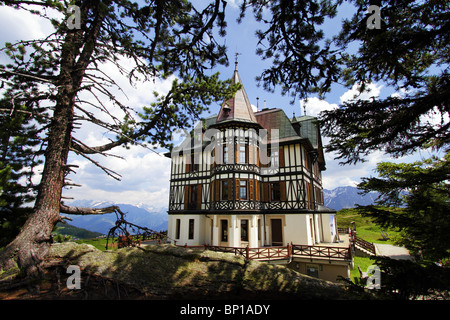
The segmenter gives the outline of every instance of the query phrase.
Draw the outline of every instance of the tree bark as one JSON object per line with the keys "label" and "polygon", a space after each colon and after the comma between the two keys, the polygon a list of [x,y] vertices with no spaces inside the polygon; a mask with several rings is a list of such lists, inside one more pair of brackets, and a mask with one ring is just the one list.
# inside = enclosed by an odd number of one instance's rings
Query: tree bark
{"label": "tree bark", "polygon": [[[39,263],[48,252],[50,241],[50,235],[56,223],[60,220],[59,213],[62,189],[64,185],[64,176],[71,137],[75,96],[72,79],[70,73],[70,66],[75,56],[67,46],[63,51],[59,87],[56,104],[47,139],[48,144],[45,154],[45,163],[38,193],[33,213],[26,222],[18,236],[6,248],[2,253],[0,261],[6,260],[4,266],[11,267],[14,261],[29,274],[36,273]],[[66,43],[70,43],[74,34],[67,34]]]}
{"label": "tree bark", "polygon": [[40,263],[47,254],[51,243],[51,233],[56,223],[61,220],[60,213],[61,194],[64,186],[64,179],[67,168],[68,153],[70,149],[74,115],[75,98],[92,55],[96,39],[103,20],[98,16],[89,31],[88,39],[84,38],[82,29],[67,32],[62,45],[60,63],[60,73],[56,84],[58,89],[52,120],[50,124],[47,139],[47,147],[45,153],[45,162],[38,193],[33,212],[26,222],[18,236],[0,253],[0,267],[7,269],[18,266],[30,276],[37,275]]}

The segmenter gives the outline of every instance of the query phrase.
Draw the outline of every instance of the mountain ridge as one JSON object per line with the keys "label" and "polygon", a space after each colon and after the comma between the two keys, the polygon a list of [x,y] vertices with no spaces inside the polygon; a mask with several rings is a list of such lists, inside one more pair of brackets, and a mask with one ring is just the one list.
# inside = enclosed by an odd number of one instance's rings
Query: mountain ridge
{"label": "mountain ridge", "polygon": [[342,186],[330,190],[328,189],[323,189],[324,201],[324,205],[329,208],[333,209],[337,211],[348,208],[353,208],[357,205],[369,205],[374,204],[378,197],[379,197],[379,193],[375,192],[370,192],[364,195],[360,194],[360,190],[358,188],[351,186]]}
{"label": "mountain ridge", "polygon": [[[168,219],[167,210],[164,208],[153,208],[149,206],[141,205],[140,206],[136,205],[121,203],[108,202],[92,200],[76,200],[69,204],[72,206],[88,207],[99,208],[114,205],[118,206],[125,215],[125,218],[128,222],[157,231],[167,230],[168,224]],[[115,225],[117,218],[115,213],[108,213],[110,214],[98,215],[65,215],[72,219],[70,224],[77,227],[104,234],[107,234],[111,228]]]}

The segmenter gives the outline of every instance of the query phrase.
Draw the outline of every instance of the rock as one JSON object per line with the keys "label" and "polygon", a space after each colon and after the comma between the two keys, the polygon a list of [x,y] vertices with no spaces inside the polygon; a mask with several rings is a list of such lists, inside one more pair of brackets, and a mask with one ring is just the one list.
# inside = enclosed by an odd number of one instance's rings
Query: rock
{"label": "rock", "polygon": [[92,274],[126,283],[140,290],[150,298],[187,298],[191,299],[234,298],[268,298],[272,299],[281,298],[310,299],[354,299],[343,285],[322,280],[303,275],[289,268],[256,261],[247,261],[242,257],[233,254],[208,251],[197,249],[188,249],[167,245],[155,245],[136,248],[127,248],[105,251],[101,251],[90,245],[69,242],[51,245],[50,257],[66,259],[69,264],[78,265],[84,274]]}

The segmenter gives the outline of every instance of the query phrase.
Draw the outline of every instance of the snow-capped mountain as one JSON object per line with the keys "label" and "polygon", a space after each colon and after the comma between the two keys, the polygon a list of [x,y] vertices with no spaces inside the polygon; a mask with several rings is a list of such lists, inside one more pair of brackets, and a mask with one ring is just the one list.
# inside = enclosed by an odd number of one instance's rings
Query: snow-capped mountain
{"label": "snow-capped mountain", "polygon": [[[154,208],[144,205],[137,206],[135,205],[106,202],[83,200],[77,200],[67,205],[73,206],[86,207],[101,208],[113,205],[117,205],[126,215],[125,219],[129,222],[133,223],[139,226],[146,227],[156,231],[167,230],[168,224],[168,218],[167,209],[163,208]],[[73,220],[68,222],[70,225],[105,234],[109,232],[110,228],[114,226],[116,221],[116,213],[109,213],[111,214],[97,215],[72,215],[64,214]]]}
{"label": "snow-capped mountain", "polygon": [[374,204],[379,195],[377,192],[371,192],[367,194],[363,195],[359,194],[360,190],[355,187],[350,186],[338,187],[331,190],[323,189],[324,197],[324,205],[332,209],[339,210],[346,208],[352,208],[356,206],[356,204],[363,205],[367,205]]}

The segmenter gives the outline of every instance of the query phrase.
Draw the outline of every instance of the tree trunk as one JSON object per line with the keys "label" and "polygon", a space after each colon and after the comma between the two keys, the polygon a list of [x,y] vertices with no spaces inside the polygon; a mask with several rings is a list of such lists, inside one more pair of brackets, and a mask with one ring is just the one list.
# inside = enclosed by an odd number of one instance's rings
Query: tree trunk
{"label": "tree trunk", "polygon": [[78,83],[74,83],[74,76],[72,71],[75,64],[76,52],[71,45],[76,41],[76,33],[68,33],[64,42],[61,57],[57,99],[52,120],[49,129],[45,154],[45,163],[38,193],[33,212],[26,222],[18,236],[10,243],[0,255],[0,265],[4,268],[19,266],[29,275],[36,274],[40,263],[47,254],[51,243],[50,235],[55,225],[60,219],[59,213],[62,189],[64,185],[64,180],[73,123],[75,97]]}
{"label": "tree trunk", "polygon": [[75,99],[77,93],[81,86],[84,75],[92,57],[104,18],[104,13],[100,13],[99,6],[101,2],[94,2],[91,7],[81,6],[81,16],[86,18],[88,10],[92,10],[95,17],[88,27],[86,24],[81,28],[67,31],[61,47],[61,57],[59,62],[60,70],[57,85],[58,91],[52,120],[49,129],[43,174],[33,213],[28,219],[19,234],[0,254],[0,267],[7,268],[18,266],[29,275],[35,275],[39,269],[39,264],[48,253],[51,242],[51,233],[56,223],[61,220],[60,213],[61,194],[64,186],[64,180],[73,126]]}

